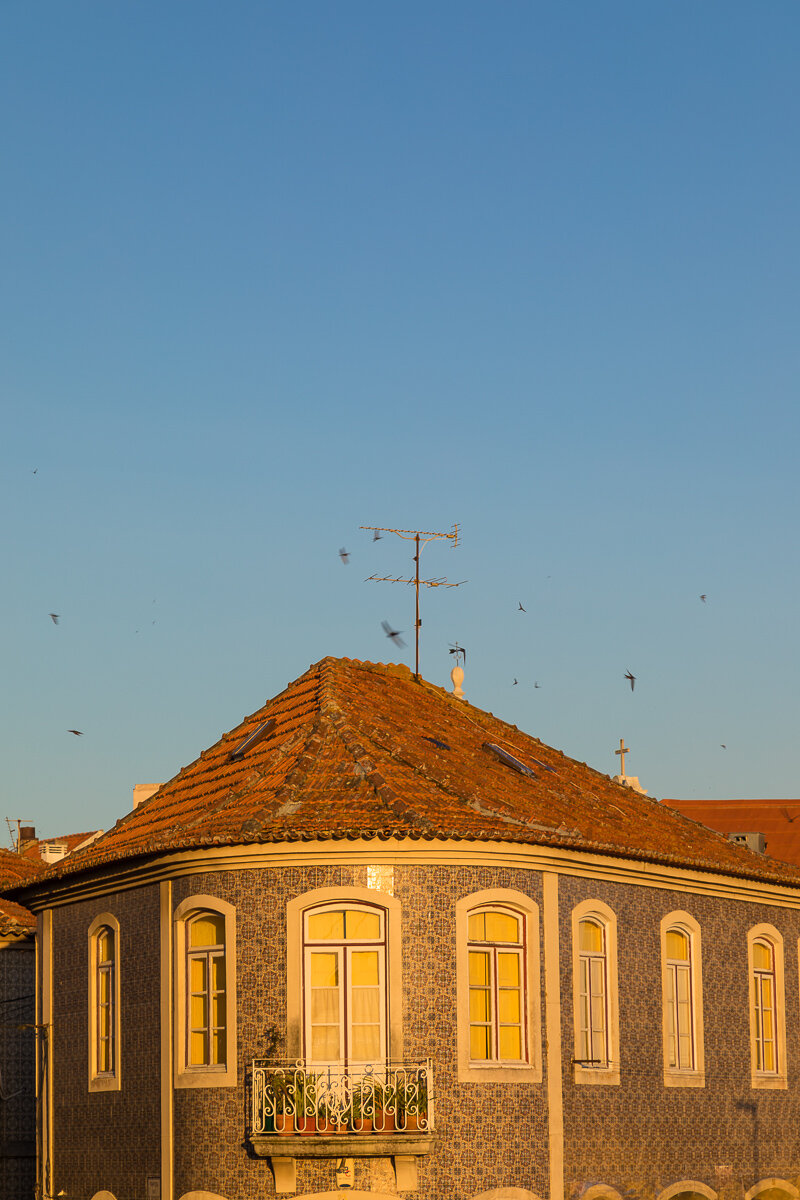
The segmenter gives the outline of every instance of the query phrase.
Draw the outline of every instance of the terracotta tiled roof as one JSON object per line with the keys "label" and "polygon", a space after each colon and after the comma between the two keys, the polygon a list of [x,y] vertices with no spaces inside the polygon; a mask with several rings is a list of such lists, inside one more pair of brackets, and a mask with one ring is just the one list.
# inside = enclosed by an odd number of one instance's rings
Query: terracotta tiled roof
{"label": "terracotta tiled roof", "polygon": [[800,800],[743,799],[731,800],[689,800],[668,799],[663,802],[691,818],[723,833],[764,833],[767,852],[771,858],[800,866]]}
{"label": "terracotta tiled roof", "polygon": [[[362,837],[491,840],[554,846],[683,866],[800,886],[800,869],[784,867],[738,846],[648,797],[643,796],[423,680],[416,683],[408,668],[325,658],[247,718],[93,844],[48,867],[45,879],[56,879],[125,859],[212,845]],[[491,742],[520,761],[527,773],[520,773],[486,746]],[[234,752],[258,730],[263,734],[238,756]]]}
{"label": "terracotta tiled roof", "polygon": [[[0,849],[0,892],[31,883],[44,873],[44,866],[40,861],[30,862],[19,855],[10,851]],[[36,918],[29,910],[12,900],[0,895],[0,937],[28,935],[36,926]]]}

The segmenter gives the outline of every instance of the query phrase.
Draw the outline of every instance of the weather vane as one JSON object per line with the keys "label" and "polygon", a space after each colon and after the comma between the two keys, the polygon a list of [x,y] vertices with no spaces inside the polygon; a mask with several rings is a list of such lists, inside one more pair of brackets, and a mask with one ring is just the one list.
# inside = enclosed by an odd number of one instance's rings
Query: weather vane
{"label": "weather vane", "polygon": [[384,533],[392,533],[406,540],[415,540],[415,576],[409,579],[401,577],[372,575],[365,581],[402,583],[414,586],[416,599],[415,620],[415,678],[419,680],[419,631],[421,626],[419,596],[419,586],[434,587],[459,587],[466,581],[451,583],[444,577],[429,579],[420,579],[420,559],[421,549],[431,541],[440,540],[451,540],[454,548],[458,545],[459,525],[455,523],[451,532],[447,533],[408,530],[383,527],[361,526],[361,529],[373,531],[375,541]]}

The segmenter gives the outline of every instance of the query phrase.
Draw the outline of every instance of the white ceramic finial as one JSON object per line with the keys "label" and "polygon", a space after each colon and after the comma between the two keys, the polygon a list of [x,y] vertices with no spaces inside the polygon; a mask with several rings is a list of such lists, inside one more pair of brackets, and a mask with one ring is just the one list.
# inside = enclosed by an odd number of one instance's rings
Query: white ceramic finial
{"label": "white ceramic finial", "polygon": [[464,678],[464,669],[459,665],[455,665],[451,671],[451,680],[453,684],[453,693],[456,698],[463,699],[464,695],[461,685]]}

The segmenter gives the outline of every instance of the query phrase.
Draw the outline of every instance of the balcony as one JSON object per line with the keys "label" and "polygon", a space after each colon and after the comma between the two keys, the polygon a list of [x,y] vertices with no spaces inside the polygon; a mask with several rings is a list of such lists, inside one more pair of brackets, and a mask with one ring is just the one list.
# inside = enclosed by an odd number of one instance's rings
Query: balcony
{"label": "balcony", "polygon": [[271,1157],[277,1183],[279,1170],[294,1177],[294,1158],[333,1157],[393,1156],[397,1173],[409,1173],[417,1155],[428,1153],[433,1144],[434,1102],[432,1063],[390,1062],[364,1066],[341,1065],[317,1066],[300,1062],[267,1062],[256,1060],[252,1066],[252,1103],[249,1139],[257,1155]]}

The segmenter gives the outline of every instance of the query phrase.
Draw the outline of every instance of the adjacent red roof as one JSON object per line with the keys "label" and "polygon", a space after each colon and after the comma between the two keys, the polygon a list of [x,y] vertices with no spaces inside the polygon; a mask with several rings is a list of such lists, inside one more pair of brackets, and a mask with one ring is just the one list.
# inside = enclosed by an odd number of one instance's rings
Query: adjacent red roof
{"label": "adjacent red roof", "polygon": [[800,866],[800,800],[741,799],[733,800],[686,800],[668,799],[663,802],[689,817],[723,833],[761,833],[765,835],[767,852],[771,858]]}
{"label": "adjacent red roof", "polygon": [[677,865],[800,886],[800,872],[740,847],[651,798],[639,794],[427,682],[415,680],[406,667],[325,658],[243,721],[94,843],[47,868],[45,879],[56,879],[125,859],[213,845],[367,837],[490,840],[555,846]]}
{"label": "adjacent red roof", "polygon": [[[13,852],[0,848],[0,892],[32,882],[44,872],[44,866],[40,861],[30,862]],[[36,918],[30,911],[14,901],[0,896],[0,937],[12,937],[30,933],[36,926]]]}

